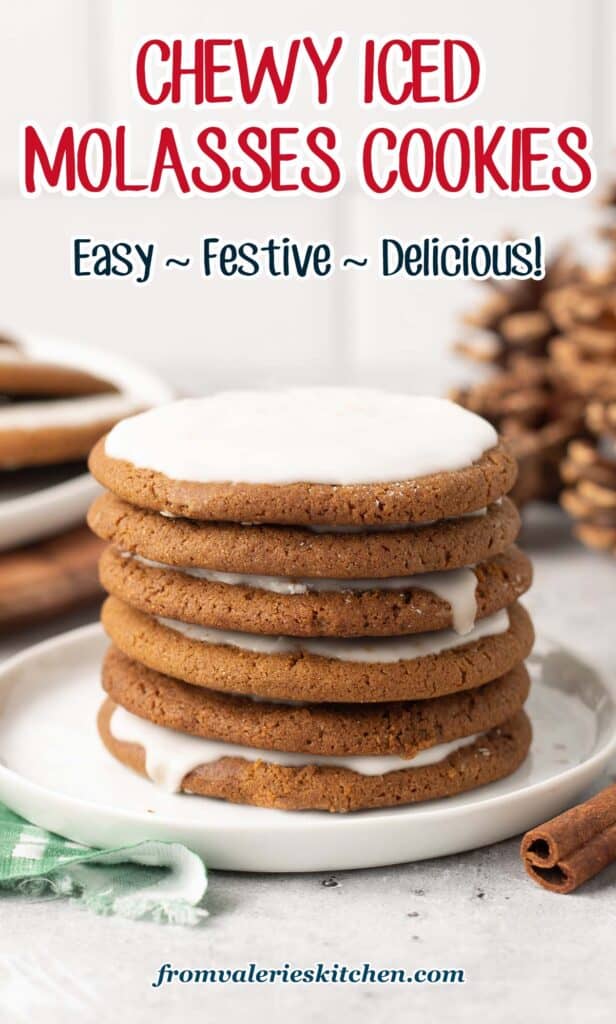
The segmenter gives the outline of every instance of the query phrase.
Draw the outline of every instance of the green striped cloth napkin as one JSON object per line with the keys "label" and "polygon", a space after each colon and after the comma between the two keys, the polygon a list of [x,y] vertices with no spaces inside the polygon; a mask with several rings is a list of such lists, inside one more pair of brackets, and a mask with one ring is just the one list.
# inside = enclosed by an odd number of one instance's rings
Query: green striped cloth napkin
{"label": "green striped cloth napkin", "polygon": [[145,918],[161,923],[196,925],[208,914],[200,905],[207,889],[207,871],[200,857],[182,845],[154,840],[133,845],[101,850],[80,845],[29,823],[0,803],[0,888],[32,896],[70,897],[98,914],[123,916],[135,919]]}

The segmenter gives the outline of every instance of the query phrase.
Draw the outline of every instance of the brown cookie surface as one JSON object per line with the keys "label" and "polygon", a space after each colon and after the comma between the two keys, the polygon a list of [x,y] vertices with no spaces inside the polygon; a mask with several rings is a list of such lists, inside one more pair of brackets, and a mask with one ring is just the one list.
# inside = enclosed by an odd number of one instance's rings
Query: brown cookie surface
{"label": "brown cookie surface", "polygon": [[104,494],[93,503],[87,519],[93,532],[122,550],[156,561],[179,566],[229,572],[288,576],[357,578],[399,576],[455,568],[480,562],[504,551],[514,542],[520,527],[519,515],[511,500],[505,498],[487,508],[486,514],[448,520],[402,530],[349,533],[319,533],[302,527],[246,526],[230,523],[209,523],[170,518],[137,507],[111,494]]}
{"label": "brown cookie surface", "polygon": [[[506,673],[529,654],[534,637],[531,621],[524,608],[516,603],[507,610],[509,628],[504,632],[486,636],[442,652],[396,661],[353,661],[306,652],[299,647],[283,653],[261,653],[225,643],[212,643],[193,638],[110,596],[102,608],[102,622],[113,643],[129,657],[151,668],[194,685],[275,699],[321,702],[375,702],[429,698],[480,686]],[[330,639],[322,641],[307,640],[303,643],[330,643]]]}
{"label": "brown cookie surface", "polygon": [[[450,796],[476,788],[511,774],[523,761],[529,750],[532,732],[529,720],[522,710],[505,723],[481,735],[476,742],[463,747],[436,764],[399,770],[376,776],[362,775],[346,768],[311,765],[295,767],[235,757],[225,757],[199,766],[185,776],[181,785],[182,792],[217,798],[231,802],[287,810],[319,810],[337,812],[397,806]],[[145,751],[141,745],[115,739],[110,730],[110,720],[116,705],[107,698],[99,713],[97,725],[103,742],[113,757],[145,776]]]}
{"label": "brown cookie surface", "polygon": [[56,396],[91,395],[117,391],[116,387],[108,381],[77,368],[50,363],[45,363],[27,359],[3,359],[0,351],[0,393],[12,396]]}
{"label": "brown cookie surface", "polygon": [[136,411],[137,404],[127,397],[116,394],[98,394],[38,402],[10,403],[0,408],[0,468],[7,469],[55,464],[85,458],[96,441],[120,419]]}
{"label": "brown cookie surface", "polygon": [[527,671],[521,663],[502,677],[478,689],[424,701],[361,705],[283,705],[230,695],[192,686],[149,669],[111,647],[105,658],[102,676],[103,688],[115,704],[158,725],[205,738],[266,750],[270,749],[335,756],[354,755],[396,755],[407,758],[424,749],[486,731],[501,724],[521,709],[526,699],[530,685]]}
{"label": "brown cookie surface", "polygon": [[[125,557],[113,548],[107,548],[100,561],[100,577],[103,587],[111,594],[146,613],[222,629],[268,634],[311,637],[388,636],[423,632],[452,627],[452,605],[420,584],[413,586],[413,577],[406,577],[407,585],[401,590],[346,590],[283,594],[250,585],[240,585],[197,578],[180,571],[145,564],[132,557]],[[465,572],[474,572],[477,582],[476,589],[477,619],[481,619],[511,604],[529,588],[532,578],[531,562],[520,550],[513,548]]]}
{"label": "brown cookie surface", "polygon": [[486,452],[478,461],[465,468],[392,483],[329,485],[308,482],[276,485],[217,482],[199,483],[172,479],[157,471],[138,467],[129,462],[107,456],[104,438],[92,450],[89,463],[91,472],[97,480],[119,497],[142,508],[197,520],[306,525],[373,526],[424,522],[463,515],[491,504],[508,492],[514,484],[517,470],[514,458],[502,443]]}

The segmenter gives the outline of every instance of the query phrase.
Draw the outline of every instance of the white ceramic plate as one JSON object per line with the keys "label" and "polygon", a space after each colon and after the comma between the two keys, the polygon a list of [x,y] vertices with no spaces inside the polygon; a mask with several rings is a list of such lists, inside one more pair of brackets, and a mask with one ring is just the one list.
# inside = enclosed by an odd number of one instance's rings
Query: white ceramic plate
{"label": "white ceramic plate", "polygon": [[616,710],[613,697],[596,672],[553,643],[540,643],[529,665],[535,681],[529,709],[536,733],[530,758],[513,776],[468,794],[411,807],[339,815],[311,812],[285,812],[233,805],[196,796],[167,794],[114,760],[102,746],[95,729],[95,716],[101,701],[99,678],[101,658],[107,642],[97,623],[44,642],[7,661],[0,670],[0,797],[9,807],[40,826],[93,846],[120,845],[150,837],[179,841],[198,851],[210,867],[261,872],[329,871],[391,864],[460,852],[509,837],[563,810],[596,777],[616,750]]}
{"label": "white ceramic plate", "polygon": [[[89,505],[99,492],[98,486],[89,474],[85,473],[60,480],[53,467],[39,472],[17,473],[11,491],[4,482],[0,498],[0,551],[56,534],[82,521]],[[27,336],[19,339],[20,346],[33,358],[79,367],[107,379],[145,405],[153,405],[168,401],[173,397],[171,389],[155,374],[118,354],[63,340]]]}

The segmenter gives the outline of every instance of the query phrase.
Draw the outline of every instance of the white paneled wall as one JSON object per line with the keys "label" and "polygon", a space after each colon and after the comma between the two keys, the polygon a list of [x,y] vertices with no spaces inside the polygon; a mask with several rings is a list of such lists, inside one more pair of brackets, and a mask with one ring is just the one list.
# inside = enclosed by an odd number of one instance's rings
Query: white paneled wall
{"label": "white paneled wall", "polygon": [[38,0],[20,0],[16,3],[3,3],[0,9],[0,41],[2,56],[0,63],[0,174],[8,187],[13,184],[16,170],[19,123],[24,120],[35,120],[45,131],[53,132],[60,119],[84,120],[91,116],[89,71],[88,62],[90,54],[88,4],[75,0],[54,0],[53,4]]}
{"label": "white paneled wall", "polygon": [[[346,271],[329,280],[285,283],[268,279],[204,281],[195,273],[164,271],[149,286],[72,279],[69,271],[70,239],[75,233],[107,239],[157,240],[168,251],[197,253],[201,236],[214,233],[235,239],[288,233],[301,240],[330,239],[338,252],[376,254],[375,241],[384,233],[410,239],[432,231],[452,238],[464,232],[483,238],[542,230],[550,243],[583,230],[593,212],[590,202],[557,200],[375,199],[362,195],[351,181],[336,199],[104,199],[18,198],[16,191],[17,133],[20,120],[36,120],[48,132],[61,121],[126,120],[132,125],[134,152],[148,152],[155,125],[166,117],[188,133],[209,118],[208,110],[146,111],[135,103],[130,85],[136,41],[153,34],[210,35],[248,33],[256,40],[283,40],[292,33],[315,31],[323,38],[340,29],[348,34],[348,51],[335,80],[335,104],[326,113],[343,131],[347,168],[352,168],[356,143],[365,124],[382,118],[402,124],[415,118],[414,111],[365,112],[356,102],[357,49],[363,34],[447,32],[471,35],[483,48],[487,70],[485,93],[457,115],[467,120],[582,120],[590,124],[598,138],[598,152],[607,152],[608,110],[604,92],[612,73],[606,38],[613,34],[610,0],[519,0],[513,5],[485,0],[379,0],[315,0],[311,2],[188,0],[20,0],[19,4],[3,4],[0,17],[3,58],[0,62],[0,173],[2,232],[0,251],[1,323],[12,327],[72,336],[131,353],[154,365],[168,365],[180,381],[199,388],[232,382],[361,378],[441,390],[459,370],[448,357],[448,346],[458,332],[456,314],[474,301],[473,286],[463,282],[381,281],[375,273]],[[284,116],[309,121],[320,116],[300,94]],[[421,112],[421,119],[438,124],[450,118],[446,111]],[[230,109],[223,114],[230,125],[246,119],[246,112]],[[257,115],[266,121],[272,109],[264,102]]]}

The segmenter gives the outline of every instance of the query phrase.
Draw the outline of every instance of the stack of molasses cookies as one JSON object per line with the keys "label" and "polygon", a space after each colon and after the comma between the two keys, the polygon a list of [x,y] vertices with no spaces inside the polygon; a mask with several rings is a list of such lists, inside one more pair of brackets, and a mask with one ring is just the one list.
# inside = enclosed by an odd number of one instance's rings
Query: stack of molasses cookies
{"label": "stack of molasses cookies", "polygon": [[104,702],[99,715],[99,734],[113,757],[170,790],[288,810],[315,809],[339,812],[408,804],[474,789],[513,773],[528,754],[532,729],[523,708],[530,684],[523,662],[533,643],[532,623],[518,600],[531,584],[531,563],[514,545],[520,518],[506,495],[515,482],[515,463],[488,422],[446,400],[364,390],[331,388],[264,392],[229,392],[161,407],[123,421],[95,446],[89,463],[94,476],[109,490],[92,505],[89,526],[109,544],[100,562],[101,581],[109,594],[102,620],[112,642],[103,667]]}

